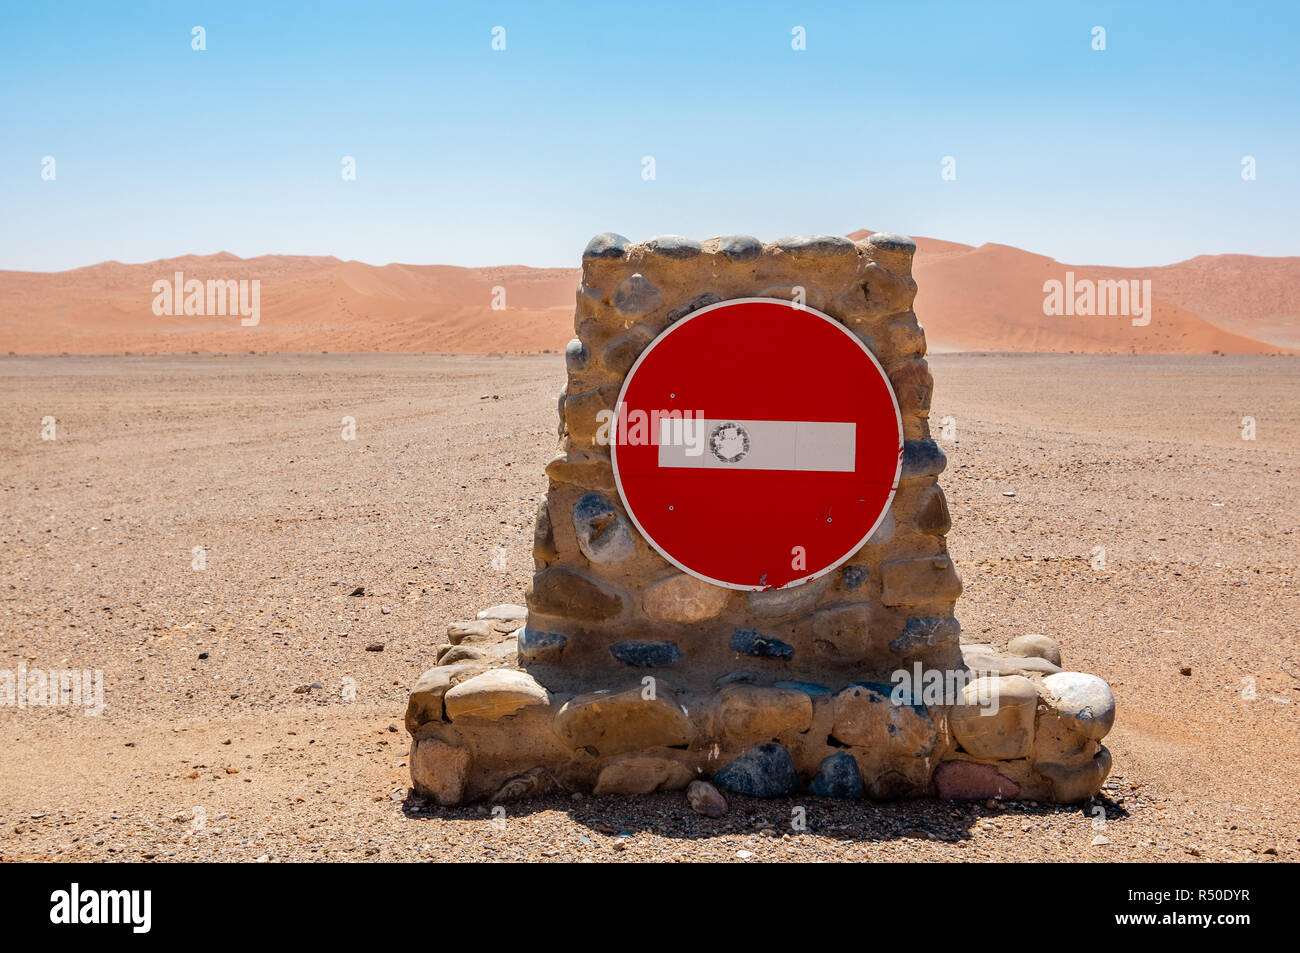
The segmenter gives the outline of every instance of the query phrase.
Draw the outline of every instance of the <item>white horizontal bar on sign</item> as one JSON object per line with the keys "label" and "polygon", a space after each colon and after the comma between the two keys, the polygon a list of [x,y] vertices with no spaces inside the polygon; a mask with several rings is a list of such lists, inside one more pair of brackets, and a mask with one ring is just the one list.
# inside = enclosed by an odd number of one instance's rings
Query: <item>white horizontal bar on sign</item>
{"label": "white horizontal bar on sign", "polygon": [[784,470],[838,472],[852,472],[855,468],[856,424],[850,422],[784,421],[688,418],[680,419],[660,418],[658,461],[659,468],[703,468],[749,470]]}

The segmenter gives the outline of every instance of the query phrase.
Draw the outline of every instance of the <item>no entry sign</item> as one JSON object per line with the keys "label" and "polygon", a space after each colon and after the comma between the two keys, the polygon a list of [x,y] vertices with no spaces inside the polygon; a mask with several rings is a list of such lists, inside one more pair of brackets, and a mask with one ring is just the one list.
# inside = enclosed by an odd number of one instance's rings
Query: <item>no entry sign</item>
{"label": "no entry sign", "polygon": [[656,550],[684,571],[719,586],[752,591],[793,587],[827,573],[845,561],[869,538],[889,510],[901,468],[903,437],[898,404],[882,368],[864,344],[841,324],[815,310],[778,299],[744,298],[705,307],[673,325],[647,346],[625,379],[611,433],[611,453],[617,489],[633,522]]}

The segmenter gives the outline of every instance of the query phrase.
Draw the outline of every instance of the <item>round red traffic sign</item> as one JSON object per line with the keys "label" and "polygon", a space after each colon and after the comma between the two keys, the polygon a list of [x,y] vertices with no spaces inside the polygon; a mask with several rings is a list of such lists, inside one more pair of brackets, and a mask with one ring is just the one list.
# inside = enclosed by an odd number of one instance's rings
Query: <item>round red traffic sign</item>
{"label": "round red traffic sign", "polygon": [[673,324],[646,348],[625,378],[610,435],[615,485],[631,518],[648,542],[671,563],[702,580],[734,589],[757,590],[794,587],[835,569],[866,542],[889,510],[901,470],[903,438],[899,407],[883,369],[861,340],[825,313],[777,299],[743,298],[706,307]]}

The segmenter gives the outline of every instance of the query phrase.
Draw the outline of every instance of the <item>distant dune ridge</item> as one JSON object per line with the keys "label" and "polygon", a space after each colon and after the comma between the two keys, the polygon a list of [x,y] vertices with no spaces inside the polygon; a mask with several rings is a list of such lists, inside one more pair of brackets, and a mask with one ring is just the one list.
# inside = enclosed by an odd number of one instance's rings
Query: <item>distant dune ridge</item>
{"label": "distant dune ridge", "polygon": [[[395,353],[531,353],[561,350],[572,335],[572,311],[579,270],[511,265],[481,268],[396,264],[377,266],[329,257],[274,255],[246,259],[222,252],[132,265],[113,261],[57,273],[0,271],[0,354],[101,354],[390,352]],[[914,273],[920,288],[915,306],[932,350],[1118,353],[1271,353],[1300,350],[1300,257],[1202,256],[1163,267],[1133,269],[1066,264],[1007,245],[970,245],[918,237]],[[1127,315],[1044,314],[1045,281],[1065,281],[1068,271],[1073,282],[1151,281],[1150,324],[1137,327]],[[155,281],[172,281],[177,272],[187,281],[260,281],[260,316],[256,326],[244,326],[234,307],[226,314],[154,314]],[[857,240],[871,233],[863,229],[848,236]]]}

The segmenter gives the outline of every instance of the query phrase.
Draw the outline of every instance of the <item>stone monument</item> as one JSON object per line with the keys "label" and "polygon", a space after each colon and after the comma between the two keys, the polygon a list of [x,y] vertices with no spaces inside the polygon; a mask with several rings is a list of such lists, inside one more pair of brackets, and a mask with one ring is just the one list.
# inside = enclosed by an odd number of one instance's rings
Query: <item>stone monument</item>
{"label": "stone monument", "polygon": [[[557,453],[546,467],[547,491],[536,518],[533,577],[525,607],[494,606],[474,621],[452,622],[436,662],[411,691],[406,721],[412,740],[410,767],[416,793],[446,805],[562,791],[633,794],[684,788],[697,779],[750,796],[1013,798],[1073,802],[1095,795],[1110,770],[1110,753],[1100,743],[1114,720],[1114,700],[1106,683],[1094,676],[1063,670],[1059,647],[1047,636],[1021,635],[1004,648],[965,642],[953,610],[962,585],[944,540],[952,521],[938,478],[947,463],[927,424],[933,385],[923,331],[913,310],[912,240],[877,232],[858,242],[835,236],[794,237],[765,244],[747,235],[696,241],[667,235],[638,244],[606,232],[587,245],[560,399]],[[895,404],[898,452],[888,498],[868,537],[813,575],[781,585],[720,585],[685,567],[635,520],[617,472],[619,399],[639,358],[687,317],[755,297],[834,322],[869,354]],[[802,344],[786,335],[769,345],[797,355]],[[718,531],[704,518],[697,533]],[[762,510],[740,517],[762,522]]]}

